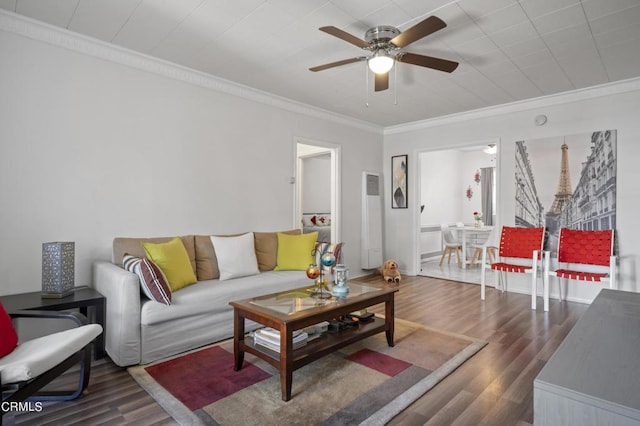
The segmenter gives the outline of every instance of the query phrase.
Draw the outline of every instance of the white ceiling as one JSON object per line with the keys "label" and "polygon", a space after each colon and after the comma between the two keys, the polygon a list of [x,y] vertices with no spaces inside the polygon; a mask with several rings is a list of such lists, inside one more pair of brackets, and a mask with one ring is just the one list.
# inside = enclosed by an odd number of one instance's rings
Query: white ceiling
{"label": "white ceiling", "polygon": [[[640,0],[218,0],[0,0],[1,8],[99,39],[284,97],[383,126],[388,126],[542,96],[640,76]],[[430,15],[436,15],[447,23],[448,27],[410,45],[403,50],[461,62],[459,68],[451,74],[406,64],[397,64],[397,82],[391,72],[389,90],[374,94],[371,74],[367,90],[366,62],[361,62],[315,73],[308,70],[312,66],[363,55],[364,50],[317,30],[322,26],[335,26],[363,39],[367,28],[378,25],[391,25],[405,30]]]}

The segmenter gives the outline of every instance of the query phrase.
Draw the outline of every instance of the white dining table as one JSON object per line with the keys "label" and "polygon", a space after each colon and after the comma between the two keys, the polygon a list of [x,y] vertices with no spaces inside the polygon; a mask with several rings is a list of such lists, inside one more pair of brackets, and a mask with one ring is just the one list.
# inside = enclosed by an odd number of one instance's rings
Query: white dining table
{"label": "white dining table", "polygon": [[[491,232],[494,226],[483,226],[479,227],[473,226],[469,226],[465,225],[465,226],[450,227],[451,230],[456,232],[462,245],[462,258],[461,263],[464,270],[467,266],[467,247],[469,243],[473,241],[471,237],[479,235],[487,234]],[[482,241],[483,241],[487,238],[483,238]]]}

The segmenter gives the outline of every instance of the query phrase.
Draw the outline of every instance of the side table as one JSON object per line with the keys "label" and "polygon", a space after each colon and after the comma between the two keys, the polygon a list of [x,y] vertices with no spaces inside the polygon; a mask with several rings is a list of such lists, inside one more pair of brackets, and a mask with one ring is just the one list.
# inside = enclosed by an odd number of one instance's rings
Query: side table
{"label": "side table", "polygon": [[[40,291],[3,296],[0,296],[0,300],[8,312],[20,310],[52,310],[57,311],[77,309],[91,321],[102,326],[103,332],[95,339],[94,354],[94,358],[99,359],[105,357],[105,345],[104,338],[106,329],[105,318],[106,300],[104,296],[97,291],[89,287],[84,286],[80,287],[75,287],[72,294],[63,298],[42,298]],[[93,318],[89,315],[88,308],[92,308]]]}

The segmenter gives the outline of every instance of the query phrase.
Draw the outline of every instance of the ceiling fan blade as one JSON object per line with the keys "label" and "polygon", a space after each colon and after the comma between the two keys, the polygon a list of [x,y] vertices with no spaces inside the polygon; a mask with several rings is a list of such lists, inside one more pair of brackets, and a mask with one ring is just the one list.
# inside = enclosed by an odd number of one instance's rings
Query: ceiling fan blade
{"label": "ceiling fan blade", "polygon": [[389,72],[382,74],[374,74],[375,76],[375,92],[386,90],[388,89],[389,85]]}
{"label": "ceiling fan blade", "polygon": [[459,63],[457,62],[447,60],[428,56],[410,53],[405,53],[397,55],[396,59],[397,61],[430,68],[437,70],[451,73],[458,67]]}
{"label": "ceiling fan blade", "polygon": [[326,26],[319,28],[319,30],[348,42],[358,47],[363,48],[367,48],[370,46],[367,42],[356,37],[336,27],[332,26]]}
{"label": "ceiling fan blade", "polygon": [[400,48],[402,48],[422,38],[446,27],[446,23],[436,16],[431,16],[429,17],[390,40],[391,43]]}
{"label": "ceiling fan blade", "polygon": [[355,57],[357,58],[352,58],[338,61],[309,68],[309,70],[315,72],[325,70],[331,68],[349,64],[352,63],[361,61],[367,59],[364,57]]}

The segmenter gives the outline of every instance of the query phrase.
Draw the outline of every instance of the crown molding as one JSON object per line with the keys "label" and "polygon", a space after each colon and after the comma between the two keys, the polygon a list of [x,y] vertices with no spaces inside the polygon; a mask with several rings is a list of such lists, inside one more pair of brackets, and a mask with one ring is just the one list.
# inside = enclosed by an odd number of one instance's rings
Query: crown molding
{"label": "crown molding", "polygon": [[640,77],[628,79],[565,92],[488,107],[449,115],[392,126],[384,127],[384,135],[400,134],[433,127],[459,123],[465,121],[497,116],[505,114],[569,103],[617,94],[640,90]]}
{"label": "crown molding", "polygon": [[291,112],[302,114],[382,135],[384,128],[372,123],[352,118],[260,90],[151,56],[64,29],[8,11],[0,9],[0,30],[90,56],[208,89],[264,104]]}
{"label": "crown molding", "polygon": [[640,78],[634,78],[546,96],[525,100],[397,125],[385,127],[339,114],[244,85],[122,47],[4,10],[0,9],[0,30],[4,31],[79,53],[211,90],[267,105],[287,111],[325,120],[381,135],[392,135],[472,120],[584,100],[632,91],[640,90]]}

